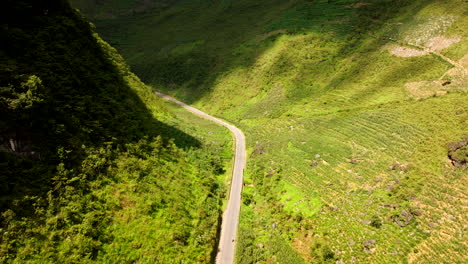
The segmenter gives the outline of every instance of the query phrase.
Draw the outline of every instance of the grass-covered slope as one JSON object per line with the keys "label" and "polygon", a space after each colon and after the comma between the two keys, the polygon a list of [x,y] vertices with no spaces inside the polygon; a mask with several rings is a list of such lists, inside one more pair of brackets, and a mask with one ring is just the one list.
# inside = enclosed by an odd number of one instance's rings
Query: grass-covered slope
{"label": "grass-covered slope", "polygon": [[212,258],[216,243],[224,181],[225,162],[230,158],[230,138],[226,131],[203,120],[183,113],[161,102],[129,69],[118,53],[94,33],[89,23],[65,1],[7,1],[1,3],[0,30],[0,250],[0,263],[131,263],[209,262]]}
{"label": "grass-covered slope", "polygon": [[[110,19],[95,19],[97,30],[120,50],[131,66],[142,79],[156,87],[234,122],[245,131],[250,147],[250,155],[245,186],[237,258],[237,263],[328,263],[461,263],[466,262],[465,214],[468,172],[462,167],[454,166],[451,146],[461,145],[468,132],[467,58],[468,48],[467,2],[459,0],[430,1],[345,0],[281,1],[190,1],[181,1],[166,9],[148,9],[145,14],[120,15]],[[467,159],[461,146],[456,155],[460,160]]]}

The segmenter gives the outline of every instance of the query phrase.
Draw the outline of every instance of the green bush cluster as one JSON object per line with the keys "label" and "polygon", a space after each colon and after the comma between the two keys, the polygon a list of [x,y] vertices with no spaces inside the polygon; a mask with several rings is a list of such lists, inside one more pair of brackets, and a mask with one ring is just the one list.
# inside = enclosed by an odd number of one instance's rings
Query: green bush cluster
{"label": "green bush cluster", "polygon": [[335,254],[331,249],[329,245],[329,244],[325,238],[319,238],[321,239],[316,239],[311,246],[311,255],[315,257],[316,262],[314,263],[334,263],[336,260]]}
{"label": "green bush cluster", "polygon": [[[220,183],[216,179],[216,167],[206,167],[205,160],[215,160],[200,150],[184,152],[172,143],[166,145],[160,138],[147,139],[125,145],[126,151],[115,149],[110,143],[100,148],[87,148],[86,157],[78,167],[69,167],[66,160],[59,163],[49,191],[43,196],[28,196],[16,202],[29,203],[34,211],[21,218],[15,205],[2,212],[2,252],[1,256],[2,262],[24,262],[43,263],[49,261],[64,263],[79,263],[95,261],[135,261],[152,262],[183,261],[206,262],[211,260],[211,251],[215,246],[219,214]],[[199,159],[200,155],[207,159]]]}

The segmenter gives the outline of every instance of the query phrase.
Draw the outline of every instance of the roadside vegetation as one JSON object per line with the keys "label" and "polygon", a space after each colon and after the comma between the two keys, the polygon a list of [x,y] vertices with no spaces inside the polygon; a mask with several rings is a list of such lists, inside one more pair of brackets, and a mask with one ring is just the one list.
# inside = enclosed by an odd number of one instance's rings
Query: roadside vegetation
{"label": "roadside vegetation", "polygon": [[245,132],[250,147],[238,244],[237,263],[466,263],[465,210],[467,203],[466,143],[468,123],[467,67],[468,37],[467,2],[460,0],[431,1],[343,0],[189,1],[176,2],[163,8],[146,9],[143,13],[117,14],[111,19],[101,16],[92,16],[98,32],[121,52],[137,75],[155,88],[233,122]]}
{"label": "roadside vegetation", "polygon": [[230,134],[224,129],[164,103],[131,72],[120,55],[94,32],[89,23],[64,0],[48,1],[9,1],[1,4],[6,16],[1,18],[0,29],[0,117],[0,263],[180,263],[209,262],[214,258],[225,188],[226,174],[232,155]]}

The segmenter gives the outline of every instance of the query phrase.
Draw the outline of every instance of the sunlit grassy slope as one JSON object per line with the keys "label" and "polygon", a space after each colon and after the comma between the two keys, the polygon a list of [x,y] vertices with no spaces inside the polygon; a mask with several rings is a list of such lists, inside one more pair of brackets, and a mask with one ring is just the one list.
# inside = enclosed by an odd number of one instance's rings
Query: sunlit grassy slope
{"label": "sunlit grassy slope", "polygon": [[140,77],[157,88],[238,124],[246,133],[250,147],[237,256],[237,263],[304,263],[308,262],[379,263],[466,263],[466,244],[465,232],[467,197],[467,170],[453,167],[447,156],[447,143],[460,140],[468,134],[467,56],[468,50],[468,4],[462,0],[424,1],[349,0],[281,1],[273,0],[261,1],[242,0],[238,1],[183,1],[167,9],[94,21],[102,35],[120,50]]}

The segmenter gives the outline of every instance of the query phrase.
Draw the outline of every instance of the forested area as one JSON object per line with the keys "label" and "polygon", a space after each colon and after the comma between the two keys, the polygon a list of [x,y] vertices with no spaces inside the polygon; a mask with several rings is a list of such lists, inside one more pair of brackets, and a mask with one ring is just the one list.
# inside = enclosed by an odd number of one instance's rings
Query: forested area
{"label": "forested area", "polygon": [[223,172],[224,161],[215,156],[215,148],[205,145],[195,137],[166,124],[173,115],[153,93],[150,87],[144,85],[130,70],[116,50],[100,39],[86,20],[64,0],[16,1],[7,0],[1,3],[0,31],[0,263],[52,263],[121,262],[144,261],[148,262],[185,261],[210,261],[215,246],[223,185],[218,178]]}

